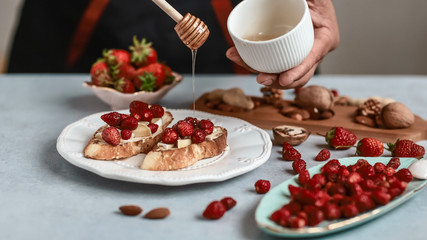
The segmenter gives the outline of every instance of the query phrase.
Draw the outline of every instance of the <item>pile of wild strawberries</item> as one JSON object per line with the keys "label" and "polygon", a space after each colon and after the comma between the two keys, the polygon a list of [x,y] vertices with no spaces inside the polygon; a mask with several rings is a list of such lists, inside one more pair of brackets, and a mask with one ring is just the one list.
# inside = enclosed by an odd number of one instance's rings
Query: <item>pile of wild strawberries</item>
{"label": "pile of wild strawberries", "polygon": [[397,170],[400,165],[400,159],[396,157],[392,157],[386,165],[380,162],[371,165],[366,159],[359,159],[355,164],[347,166],[341,165],[339,161],[335,159],[329,161],[321,168],[321,172],[312,176],[306,169],[302,170],[298,176],[298,180],[299,186],[289,185],[289,190],[291,198],[289,202],[271,214],[270,219],[283,227],[300,228],[307,226],[314,226],[325,220],[331,220],[343,218],[350,218],[367,211],[386,204],[399,195],[405,190],[409,182],[412,181],[412,174],[408,169],[404,168]]}
{"label": "pile of wild strawberries", "polygon": [[163,134],[162,138],[162,142],[168,144],[176,144],[179,139],[191,139],[191,143],[200,143],[205,141],[207,135],[211,134],[214,129],[214,125],[209,119],[205,119],[199,120],[193,117],[187,117],[183,120],[179,121],[170,128],[166,128]]}
{"label": "pile of wild strawberries", "polygon": [[113,88],[124,93],[132,93],[140,91],[145,91],[152,92],[160,89],[163,85],[172,83],[175,78],[170,67],[162,63],[158,62],[157,53],[153,47],[151,42],[147,42],[145,38],[140,41],[134,36],[133,41],[133,45],[129,47],[129,51],[122,49],[105,49],[101,58],[98,59],[92,66],[90,72],[92,85],[100,86]]}
{"label": "pile of wild strawberries", "polygon": [[161,118],[164,114],[164,108],[157,104],[150,105],[144,102],[135,100],[131,102],[129,106],[130,114],[125,114],[116,112],[112,112],[102,115],[100,118],[110,126],[106,128],[102,131],[102,137],[104,141],[114,146],[119,145],[121,141],[121,139],[126,140],[130,139],[132,135],[132,131],[138,127],[138,122],[143,121],[149,122],[147,125],[150,129],[150,130],[153,135],[157,131],[159,126],[156,124],[151,122],[154,118]]}

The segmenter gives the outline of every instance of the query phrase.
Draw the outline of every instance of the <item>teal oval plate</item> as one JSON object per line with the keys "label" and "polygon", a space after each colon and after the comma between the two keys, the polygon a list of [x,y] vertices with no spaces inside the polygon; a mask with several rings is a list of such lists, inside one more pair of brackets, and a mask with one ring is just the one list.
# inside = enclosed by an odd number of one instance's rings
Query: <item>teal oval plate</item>
{"label": "teal oval plate", "polygon": [[[259,228],[265,232],[274,236],[299,238],[319,236],[341,231],[358,225],[374,219],[392,210],[415,195],[426,186],[427,180],[422,180],[414,178],[408,185],[405,191],[399,196],[395,198],[387,204],[367,212],[362,213],[352,218],[329,221],[323,221],[317,226],[295,229],[283,227],[270,220],[271,213],[280,208],[290,200],[290,196],[288,186],[290,184],[298,186],[297,175],[280,184],[269,191],[262,199],[257,207],[255,214],[255,219]],[[391,157],[374,157],[376,158],[362,157],[372,165],[376,162],[380,162],[387,164]],[[361,157],[340,158],[339,160],[342,165],[348,165],[355,164]],[[401,164],[399,168],[407,168],[418,159],[412,158],[400,158]],[[310,176],[320,172],[321,167],[325,164],[321,164],[309,169]]]}

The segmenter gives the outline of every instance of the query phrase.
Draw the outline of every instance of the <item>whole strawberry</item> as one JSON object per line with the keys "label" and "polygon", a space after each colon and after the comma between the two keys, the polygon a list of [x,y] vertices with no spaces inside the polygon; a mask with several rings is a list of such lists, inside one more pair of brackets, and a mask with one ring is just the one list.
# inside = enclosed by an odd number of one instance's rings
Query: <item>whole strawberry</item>
{"label": "whole strawberry", "polygon": [[214,220],[217,219],[221,218],[225,213],[227,210],[223,203],[220,201],[213,201],[207,206],[203,213],[203,217]]}
{"label": "whole strawberry", "polygon": [[325,137],[325,139],[328,144],[328,146],[334,149],[347,149],[351,147],[356,144],[357,140],[357,138],[355,134],[348,130],[342,127],[332,127],[327,133]]}
{"label": "whole strawberry", "polygon": [[138,40],[136,36],[134,36],[133,39],[133,45],[128,48],[131,52],[131,63],[137,67],[142,67],[148,65],[148,64],[157,62],[157,54],[156,50],[152,47],[152,42],[146,42],[148,41],[144,38],[140,41]]}
{"label": "whole strawberry", "polygon": [[112,66],[114,65],[123,64],[130,64],[131,56],[131,55],[128,51],[121,49],[108,49],[110,50],[105,49],[103,52],[103,55],[106,62]]}
{"label": "whole strawberry", "polygon": [[183,120],[181,120],[177,122],[176,127],[177,130],[179,135],[182,137],[191,136],[193,133],[194,132],[194,128],[192,124]]}
{"label": "whole strawberry", "polygon": [[369,137],[361,139],[358,143],[357,146],[356,154],[360,156],[369,157],[377,157],[383,154],[384,150],[384,146],[382,142],[374,138]]}
{"label": "whole strawberry", "polygon": [[423,157],[425,153],[425,149],[421,146],[410,140],[405,139],[401,140],[398,139],[393,145],[393,143],[389,143],[387,144],[388,146],[387,150],[391,152],[393,157],[408,157],[417,158],[419,159]]}
{"label": "whole strawberry", "polygon": [[110,126],[112,127],[105,128],[102,132],[102,139],[106,142],[111,145],[116,146],[120,144],[121,136],[121,135],[117,128]]}
{"label": "whole strawberry", "polygon": [[300,155],[299,151],[292,147],[293,148],[290,148],[286,150],[282,153],[282,156],[284,160],[293,161],[300,159],[301,159],[301,153]]}
{"label": "whole strawberry", "polygon": [[111,86],[113,83],[113,78],[111,75],[110,70],[106,62],[102,59],[100,59],[95,62],[92,66],[90,72],[92,83],[97,86]]}
{"label": "whole strawberry", "polygon": [[330,151],[327,149],[322,149],[315,158],[316,161],[325,161],[329,159],[330,157]]}

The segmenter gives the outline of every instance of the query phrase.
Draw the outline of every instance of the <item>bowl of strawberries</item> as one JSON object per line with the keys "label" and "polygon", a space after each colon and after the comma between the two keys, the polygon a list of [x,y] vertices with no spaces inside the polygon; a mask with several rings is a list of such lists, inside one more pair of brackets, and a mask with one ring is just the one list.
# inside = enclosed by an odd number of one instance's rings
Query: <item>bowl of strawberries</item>
{"label": "bowl of strawberries", "polygon": [[180,74],[173,72],[169,66],[163,63],[158,61],[157,52],[153,47],[151,42],[147,42],[145,38],[138,40],[134,35],[133,43],[128,50],[120,49],[105,49],[99,59],[92,65],[90,73],[91,81],[84,82],[83,86],[89,88],[99,99],[108,104],[114,109],[122,109],[127,107],[131,101],[137,100],[152,104],[157,102],[161,99],[174,87],[184,79]]}

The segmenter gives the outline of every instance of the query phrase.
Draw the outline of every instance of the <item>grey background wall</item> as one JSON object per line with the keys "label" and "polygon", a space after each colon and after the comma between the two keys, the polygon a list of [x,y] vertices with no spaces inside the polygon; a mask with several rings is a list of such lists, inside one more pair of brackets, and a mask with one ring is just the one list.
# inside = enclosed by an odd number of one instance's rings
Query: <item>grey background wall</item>
{"label": "grey background wall", "polygon": [[[341,38],[341,45],[323,60],[320,71],[325,74],[427,74],[427,1],[420,0],[335,0],[334,3],[340,28]],[[22,0],[0,0],[0,73],[4,68],[11,39]]]}

